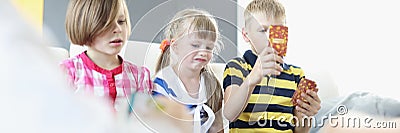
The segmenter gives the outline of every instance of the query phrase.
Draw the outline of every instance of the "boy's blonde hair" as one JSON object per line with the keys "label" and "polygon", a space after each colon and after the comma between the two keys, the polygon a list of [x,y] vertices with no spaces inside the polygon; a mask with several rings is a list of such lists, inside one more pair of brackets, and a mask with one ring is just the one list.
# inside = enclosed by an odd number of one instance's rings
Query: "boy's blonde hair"
{"label": "boy's blonde hair", "polygon": [[[195,33],[196,37],[203,39],[210,39],[215,42],[214,50],[218,52],[221,48],[221,44],[219,41],[219,32],[217,24],[214,18],[207,12],[202,10],[194,9],[186,9],[177,13],[168,24],[164,31],[165,38],[169,40],[177,39],[183,36],[187,35],[191,33]],[[209,98],[206,105],[210,106],[214,113],[218,113],[215,120],[214,124],[222,124],[222,115],[221,111],[222,107],[222,87],[211,68],[208,64],[201,70],[201,74],[204,78],[206,87],[207,97]],[[160,56],[156,68],[156,72],[157,72],[171,64],[172,66],[171,57],[174,54],[168,45]]]}
{"label": "boy's blonde hair", "polygon": [[129,14],[128,9],[126,5],[125,0],[70,0],[67,11],[65,25],[66,23],[66,31],[68,36],[70,40],[73,44],[82,45],[89,45],[88,43],[93,42],[94,38],[102,33],[113,29],[111,25],[114,21],[118,19],[118,15],[119,11],[122,7],[126,21],[128,33],[128,37],[131,32],[131,26]]}
{"label": "boy's blonde hair", "polygon": [[245,25],[246,27],[249,23],[249,21],[254,17],[251,15],[257,14],[259,14],[258,13],[266,16],[267,18],[280,19],[284,20],[286,17],[285,13],[285,9],[283,5],[279,2],[276,0],[253,0],[253,1],[249,3],[249,4],[246,8],[244,14],[245,21]]}

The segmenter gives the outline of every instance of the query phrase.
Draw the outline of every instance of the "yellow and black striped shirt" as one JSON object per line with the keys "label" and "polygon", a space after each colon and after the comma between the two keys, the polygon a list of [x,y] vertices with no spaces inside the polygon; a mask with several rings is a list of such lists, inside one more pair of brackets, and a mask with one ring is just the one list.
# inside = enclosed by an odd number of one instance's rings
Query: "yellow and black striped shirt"
{"label": "yellow and black striped shirt", "polygon": [[[280,132],[290,133],[294,131],[293,120],[293,105],[291,102],[291,98],[295,91],[300,80],[304,75],[303,70],[300,68],[292,65],[282,64],[284,71],[280,75],[273,77],[265,77],[255,88],[251,95],[245,108],[236,121],[229,123],[230,132]],[[245,78],[251,71],[256,61],[257,57],[251,50],[247,50],[244,55],[243,58],[237,57],[229,61],[226,66],[224,73],[223,85],[224,89],[229,86],[235,84],[240,86]]]}

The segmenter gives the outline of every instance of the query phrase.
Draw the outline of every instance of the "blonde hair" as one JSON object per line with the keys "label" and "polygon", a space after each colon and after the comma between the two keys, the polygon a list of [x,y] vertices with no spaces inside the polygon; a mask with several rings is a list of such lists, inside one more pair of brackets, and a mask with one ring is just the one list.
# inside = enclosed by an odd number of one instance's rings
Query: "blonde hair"
{"label": "blonde hair", "polygon": [[[214,48],[217,52],[221,49],[222,45],[219,41],[219,31],[215,19],[207,12],[202,10],[194,9],[186,9],[177,13],[168,24],[163,32],[167,40],[172,40],[180,37],[186,33],[196,32],[196,36],[202,39],[211,39],[215,42],[215,48]],[[208,100],[206,104],[210,106],[213,112],[221,113],[223,95],[222,94],[222,89],[221,85],[209,65],[206,65],[201,71],[201,75],[204,77],[206,88]],[[173,54],[171,49],[170,51],[170,46],[166,46],[165,51],[160,55],[156,68],[156,72],[160,71],[163,68],[172,64],[171,57]],[[222,123],[222,114],[218,115],[216,114],[217,118],[214,124]],[[202,32],[206,30],[208,32]]]}
{"label": "blonde hair", "polygon": [[246,8],[244,14],[245,22],[245,26],[247,26],[249,22],[253,17],[252,15],[259,13],[266,16],[268,18],[278,19],[282,19],[282,20],[286,18],[285,12],[285,8],[284,7],[281,3],[276,0],[253,0],[253,1],[249,3],[249,4]]}
{"label": "blonde hair", "polygon": [[[164,30],[165,39],[170,40],[176,39],[186,34],[191,33],[196,33],[196,36],[202,39],[212,39],[215,43],[214,52],[219,52],[222,47],[221,43],[219,39],[219,31],[215,19],[207,12],[202,10],[194,9],[185,9],[175,14],[175,15],[168,24]],[[171,56],[175,56],[170,52],[172,52],[168,45],[161,55],[158,61],[156,68],[156,72],[169,65],[172,63]]]}
{"label": "blonde hair", "polygon": [[82,45],[89,45],[88,43],[93,41],[95,37],[106,31],[111,30],[113,21],[118,19],[117,13],[118,14],[122,6],[127,25],[128,35],[129,36],[131,32],[131,26],[129,14],[128,9],[126,5],[125,0],[70,0],[67,11],[65,25],[66,23],[66,32],[70,40],[73,44]]}

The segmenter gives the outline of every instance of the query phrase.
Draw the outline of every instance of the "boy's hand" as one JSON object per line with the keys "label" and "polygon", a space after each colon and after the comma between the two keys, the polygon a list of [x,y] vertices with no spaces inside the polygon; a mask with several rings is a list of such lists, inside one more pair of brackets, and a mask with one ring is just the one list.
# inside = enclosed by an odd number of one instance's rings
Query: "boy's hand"
{"label": "boy's hand", "polygon": [[316,92],[309,90],[307,90],[306,93],[307,94],[303,93],[301,95],[307,102],[301,101],[303,100],[297,99],[297,101],[298,105],[295,108],[295,114],[300,114],[295,116],[301,116],[301,114],[303,114],[307,116],[313,116],[317,114],[321,107],[321,105],[320,107],[321,101]]}
{"label": "boy's hand", "polygon": [[305,102],[299,99],[297,101],[298,105],[296,106],[295,107],[294,114],[297,118],[299,121],[296,121],[296,126],[297,124],[302,125],[306,125],[304,126],[300,126],[295,128],[295,132],[304,133],[302,132],[306,133],[310,132],[311,127],[307,125],[311,125],[313,123],[307,123],[311,121],[300,121],[303,120],[305,119],[302,117],[310,116],[308,117],[313,116],[317,114],[321,107],[320,104],[321,102],[316,92],[309,90],[307,90],[306,93],[302,93],[302,97],[309,102]]}
{"label": "boy's hand", "polygon": [[281,57],[277,55],[276,51],[273,48],[269,47],[265,47],[262,52],[258,54],[258,57],[252,71],[251,72],[249,76],[251,78],[250,82],[252,83],[250,84],[256,84],[260,83],[263,77],[267,76],[276,75],[280,75],[280,71],[281,73],[283,70],[279,63],[283,63],[283,61]]}

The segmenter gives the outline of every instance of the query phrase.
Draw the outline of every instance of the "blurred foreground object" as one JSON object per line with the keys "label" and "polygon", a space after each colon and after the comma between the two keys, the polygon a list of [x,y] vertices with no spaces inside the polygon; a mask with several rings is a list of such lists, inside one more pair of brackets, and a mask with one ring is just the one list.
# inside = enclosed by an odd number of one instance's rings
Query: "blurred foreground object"
{"label": "blurred foreground object", "polygon": [[0,72],[2,75],[0,79],[2,96],[0,98],[0,103],[1,107],[0,114],[0,126],[1,132],[8,132],[12,133],[16,132],[43,133],[106,133],[114,131],[112,117],[106,114],[110,114],[102,103],[96,99],[79,97],[74,95],[63,81],[66,81],[62,75],[58,67],[54,67],[54,59],[39,35],[39,31],[35,30],[24,21],[13,7],[8,0],[2,0],[0,3],[0,13],[1,17],[0,26],[2,30],[0,34],[0,57],[1,67]]}

